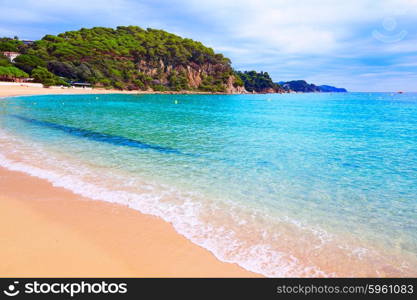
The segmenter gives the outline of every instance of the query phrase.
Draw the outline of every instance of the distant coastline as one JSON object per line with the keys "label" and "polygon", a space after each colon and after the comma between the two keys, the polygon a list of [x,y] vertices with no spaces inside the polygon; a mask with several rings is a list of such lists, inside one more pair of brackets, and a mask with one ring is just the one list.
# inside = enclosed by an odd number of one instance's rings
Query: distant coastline
{"label": "distant coastline", "polygon": [[309,85],[304,81],[274,82],[268,72],[248,71],[238,71],[233,68],[230,59],[197,41],[181,37],[162,30],[146,29],[135,26],[120,26],[115,29],[111,28],[97,27],[66,32],[56,35],[47,35],[37,41],[28,41],[5,37],[0,39],[0,81],[6,81],[26,83],[40,83],[47,87],[53,86],[74,87],[90,87],[113,90],[180,94],[193,93],[227,94],[311,92],[341,92],[346,90],[326,85],[321,86]]}
{"label": "distant coastline", "polygon": [[[55,86],[49,87],[35,86],[24,84],[17,84],[9,82],[0,82],[0,97],[28,96],[32,95],[77,94],[151,94],[181,95],[183,94],[196,95],[200,94],[203,95],[223,95],[228,94],[232,95],[236,93],[211,92],[191,91],[183,90],[185,91],[131,91],[114,89],[94,88],[72,88]],[[278,92],[246,92],[243,94],[273,94]],[[302,93],[300,92],[290,91],[285,93]]]}

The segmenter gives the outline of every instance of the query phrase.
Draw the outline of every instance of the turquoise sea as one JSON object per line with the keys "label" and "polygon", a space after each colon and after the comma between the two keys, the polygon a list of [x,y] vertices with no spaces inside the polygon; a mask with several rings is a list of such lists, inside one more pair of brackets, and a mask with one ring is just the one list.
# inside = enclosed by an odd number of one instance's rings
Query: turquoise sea
{"label": "turquoise sea", "polygon": [[234,262],[249,270],[269,276],[417,276],[417,94],[361,93],[324,94],[211,95],[66,95],[17,97],[0,99],[0,165],[10,169],[23,171],[93,199],[119,203],[148,214],[156,215],[171,223],[179,233],[213,253],[222,261]]}

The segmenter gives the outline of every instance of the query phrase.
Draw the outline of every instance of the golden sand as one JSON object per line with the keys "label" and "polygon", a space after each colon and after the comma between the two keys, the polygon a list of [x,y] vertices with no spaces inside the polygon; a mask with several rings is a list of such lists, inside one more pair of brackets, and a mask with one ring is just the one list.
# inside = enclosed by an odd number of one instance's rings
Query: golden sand
{"label": "golden sand", "polygon": [[49,182],[21,173],[0,168],[0,276],[5,277],[37,276],[56,277],[70,276],[93,277],[206,277],[251,277],[256,275],[246,271],[236,265],[219,261],[208,251],[194,244],[176,232],[171,225],[156,217],[145,215],[123,206],[84,198],[65,189],[52,186]]}
{"label": "golden sand", "polygon": [[[117,90],[97,89],[91,89],[85,88],[87,89],[77,88],[60,88],[54,87],[50,88],[32,87],[24,86],[0,85],[0,97],[14,96],[29,95],[36,95],[59,94],[97,94],[120,93],[141,93],[137,91],[133,92],[134,91],[121,91]],[[142,93],[146,92],[141,92]]]}

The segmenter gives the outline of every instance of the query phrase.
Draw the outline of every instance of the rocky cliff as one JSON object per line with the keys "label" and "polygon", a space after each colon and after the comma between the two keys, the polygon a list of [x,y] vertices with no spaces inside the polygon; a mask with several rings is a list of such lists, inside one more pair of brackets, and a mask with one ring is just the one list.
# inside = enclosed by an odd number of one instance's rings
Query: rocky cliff
{"label": "rocky cliff", "polygon": [[224,77],[216,83],[220,86],[215,92],[234,93],[247,93],[243,85],[239,85],[236,79],[236,75],[231,70],[230,66],[222,64],[214,64],[208,63],[200,65],[195,63],[191,63],[187,65],[176,65],[170,64],[166,65],[161,59],[157,65],[141,60],[138,65],[137,70],[142,73],[152,78],[157,78],[152,80],[152,85],[168,87],[172,84],[172,76],[182,77],[186,86],[184,86],[183,90],[195,90],[210,91],[210,84],[213,85],[213,79],[223,75]]}

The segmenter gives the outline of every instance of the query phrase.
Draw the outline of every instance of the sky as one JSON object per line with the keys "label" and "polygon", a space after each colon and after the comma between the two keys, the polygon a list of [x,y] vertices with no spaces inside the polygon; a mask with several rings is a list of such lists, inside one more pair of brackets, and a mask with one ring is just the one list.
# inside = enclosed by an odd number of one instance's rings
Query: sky
{"label": "sky", "polygon": [[161,29],[199,41],[230,58],[236,70],[267,71],[275,82],[303,79],[316,84],[327,84],[346,88],[351,91],[417,91],[417,0],[235,0],[87,0],[22,0],[16,1],[0,0],[0,36],[17,36],[22,39],[39,39],[48,34],[56,34],[66,31],[97,26],[111,27],[132,25]]}

